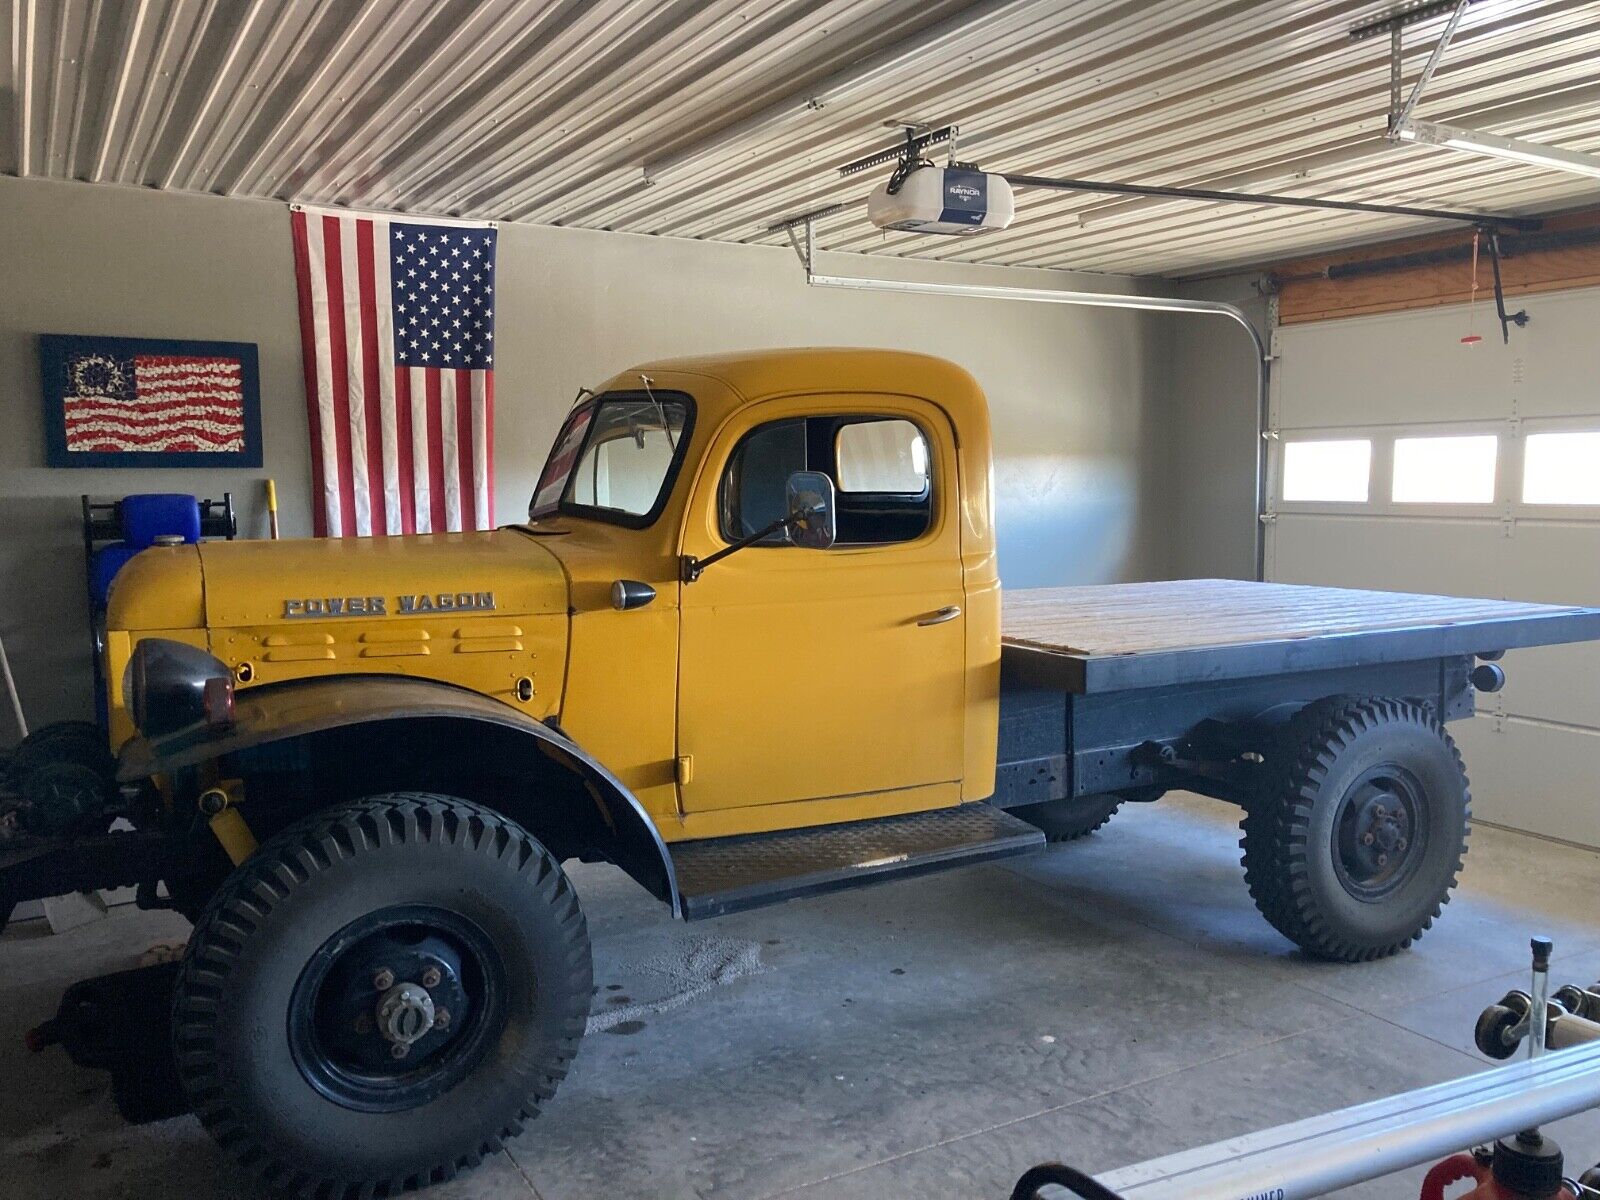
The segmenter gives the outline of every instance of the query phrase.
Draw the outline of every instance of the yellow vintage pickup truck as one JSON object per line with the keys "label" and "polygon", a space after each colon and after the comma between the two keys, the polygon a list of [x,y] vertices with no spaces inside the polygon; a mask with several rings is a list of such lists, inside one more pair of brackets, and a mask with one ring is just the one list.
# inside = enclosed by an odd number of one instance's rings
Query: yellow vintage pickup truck
{"label": "yellow vintage pickup truck", "polygon": [[114,768],[101,733],[57,729],[20,749],[14,836],[0,842],[0,907],[73,888],[137,886],[141,904],[177,907],[196,924],[182,963],[80,983],[37,1038],[111,1070],[125,1112],[147,1117],[191,1107],[231,1154],[277,1186],[318,1198],[382,1194],[451,1177],[517,1131],[550,1098],[576,1052],[591,1002],[590,952],[582,910],[560,864],[572,858],[612,861],[684,919],[1024,852],[1093,831],[1123,805],[1188,788],[1243,807],[1246,881],[1266,919],[1312,953],[1353,962],[1400,950],[1430,925],[1455,882],[1468,822],[1468,784],[1444,722],[1471,714],[1474,690],[1498,688],[1505,648],[1600,637],[1600,610],[1217,581],[1040,590],[1000,598],[987,402],[970,374],[930,356],[871,350],[795,350],[676,360],[628,370],[578,400],[559,433],[523,523],[484,533],[156,547],[135,557],[111,592],[104,662]]}

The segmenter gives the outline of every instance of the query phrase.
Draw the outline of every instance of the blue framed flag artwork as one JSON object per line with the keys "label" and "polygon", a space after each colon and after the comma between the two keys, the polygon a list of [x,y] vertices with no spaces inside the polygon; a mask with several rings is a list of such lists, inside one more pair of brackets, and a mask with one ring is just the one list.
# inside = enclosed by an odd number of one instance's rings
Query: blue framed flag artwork
{"label": "blue framed flag artwork", "polygon": [[50,467],[261,467],[262,457],[257,346],[246,343],[46,334],[39,337],[45,412],[46,461]]}

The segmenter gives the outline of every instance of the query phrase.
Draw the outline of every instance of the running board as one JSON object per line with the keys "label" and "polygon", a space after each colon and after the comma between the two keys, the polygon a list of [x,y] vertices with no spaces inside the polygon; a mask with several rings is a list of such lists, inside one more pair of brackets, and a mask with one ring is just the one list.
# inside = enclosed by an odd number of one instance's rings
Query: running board
{"label": "running board", "polygon": [[950,866],[1002,858],[1024,853],[1045,844],[1040,829],[985,802],[919,813],[764,834],[674,843],[670,847],[685,920],[701,919],[798,898],[926,873]]}

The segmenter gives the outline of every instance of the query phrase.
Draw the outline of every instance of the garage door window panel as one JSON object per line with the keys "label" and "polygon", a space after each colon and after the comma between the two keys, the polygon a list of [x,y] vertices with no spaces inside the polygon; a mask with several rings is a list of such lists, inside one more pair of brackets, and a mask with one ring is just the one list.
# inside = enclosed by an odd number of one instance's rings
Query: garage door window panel
{"label": "garage door window panel", "polygon": [[1281,496],[1285,503],[1367,503],[1370,497],[1373,453],[1373,440],[1366,438],[1286,440],[1283,448]]}
{"label": "garage door window panel", "polygon": [[1527,505],[1576,506],[1600,506],[1600,429],[1530,433],[1524,440],[1522,502]]}
{"label": "garage door window panel", "polygon": [[1489,505],[1496,498],[1499,439],[1494,435],[1398,437],[1394,444],[1391,498],[1395,504]]}

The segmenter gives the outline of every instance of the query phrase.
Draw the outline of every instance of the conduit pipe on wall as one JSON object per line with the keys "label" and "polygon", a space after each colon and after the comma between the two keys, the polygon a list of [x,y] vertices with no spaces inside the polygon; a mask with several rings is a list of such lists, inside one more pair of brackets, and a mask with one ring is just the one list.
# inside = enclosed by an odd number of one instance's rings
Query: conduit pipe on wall
{"label": "conduit pipe on wall", "polygon": [[1266,509],[1266,434],[1269,418],[1270,355],[1261,334],[1241,307],[1224,302],[1182,298],[1072,291],[999,285],[958,284],[891,280],[865,277],[821,275],[814,272],[815,251],[811,223],[807,220],[805,248],[800,252],[809,286],[1034,302],[1222,316],[1236,322],[1248,332],[1254,351],[1257,376],[1254,551],[1256,579],[1264,579],[1264,516]]}

